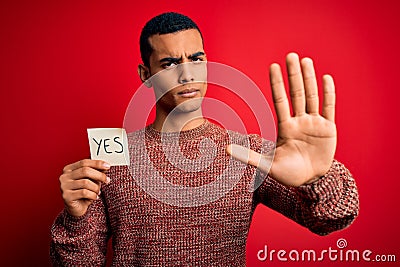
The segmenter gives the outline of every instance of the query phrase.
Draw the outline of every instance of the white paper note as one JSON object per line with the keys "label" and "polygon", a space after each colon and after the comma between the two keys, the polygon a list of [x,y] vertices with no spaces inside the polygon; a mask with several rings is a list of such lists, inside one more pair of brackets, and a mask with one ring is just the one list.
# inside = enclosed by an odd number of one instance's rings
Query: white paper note
{"label": "white paper note", "polygon": [[112,166],[116,166],[129,165],[130,163],[127,136],[125,129],[119,128],[90,128],[92,129],[87,129],[90,148],[91,155],[91,159],[98,160],[104,160]]}

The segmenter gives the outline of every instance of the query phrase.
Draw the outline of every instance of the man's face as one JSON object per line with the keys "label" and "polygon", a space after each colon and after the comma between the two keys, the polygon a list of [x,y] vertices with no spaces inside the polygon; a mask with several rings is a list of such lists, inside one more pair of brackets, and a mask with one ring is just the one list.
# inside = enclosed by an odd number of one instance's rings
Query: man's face
{"label": "man's face", "polygon": [[157,101],[157,108],[167,113],[173,110],[180,112],[189,112],[194,111],[200,108],[202,99],[205,95],[207,86],[206,81],[206,58],[200,33],[195,28],[174,33],[158,35],[154,35],[149,38],[149,42],[153,49],[150,59],[150,80],[153,86]]}

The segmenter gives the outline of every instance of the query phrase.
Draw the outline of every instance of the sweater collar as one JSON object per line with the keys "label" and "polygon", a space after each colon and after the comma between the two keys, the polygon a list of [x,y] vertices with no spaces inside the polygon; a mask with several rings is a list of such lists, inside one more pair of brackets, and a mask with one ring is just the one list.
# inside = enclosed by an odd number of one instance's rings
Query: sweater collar
{"label": "sweater collar", "polygon": [[169,139],[170,138],[175,138],[177,137],[187,139],[193,139],[202,136],[210,126],[211,124],[206,118],[203,123],[197,127],[192,129],[178,132],[163,132],[159,131],[154,128],[153,129],[153,124],[146,126],[145,131],[147,137],[158,139],[162,136],[163,140],[165,138]]}

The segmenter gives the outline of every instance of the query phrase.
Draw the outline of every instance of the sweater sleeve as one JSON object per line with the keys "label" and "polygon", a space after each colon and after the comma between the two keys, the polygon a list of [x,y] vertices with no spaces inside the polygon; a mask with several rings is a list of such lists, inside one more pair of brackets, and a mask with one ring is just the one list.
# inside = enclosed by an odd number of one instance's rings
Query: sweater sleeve
{"label": "sweater sleeve", "polygon": [[51,234],[50,257],[54,266],[104,266],[106,261],[107,242],[110,237],[105,214],[105,210],[102,197],[91,204],[86,214],[80,217],[72,217],[65,209],[60,213],[56,219],[51,229]]}
{"label": "sweater sleeve", "polygon": [[257,179],[264,179],[261,184],[254,193],[254,198],[255,204],[261,203],[291,219],[303,226],[307,227],[311,231],[319,235],[326,235],[334,231],[342,229],[350,225],[358,215],[359,211],[359,207],[358,190],[354,179],[348,169],[341,163],[334,159],[331,166],[326,174],[313,183],[297,187],[290,187],[281,184],[269,176],[257,170]]}

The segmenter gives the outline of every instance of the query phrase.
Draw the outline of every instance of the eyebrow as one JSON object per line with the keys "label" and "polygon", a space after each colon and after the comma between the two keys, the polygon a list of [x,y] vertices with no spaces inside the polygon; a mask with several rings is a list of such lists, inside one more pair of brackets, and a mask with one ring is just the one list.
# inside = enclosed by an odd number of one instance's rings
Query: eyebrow
{"label": "eyebrow", "polygon": [[[160,63],[165,62],[178,62],[182,60],[182,57],[178,58],[170,57],[167,57],[163,58],[159,61]],[[198,52],[197,52],[187,57],[189,58],[187,59],[191,59],[196,58],[200,56],[204,56],[205,54],[205,53],[200,51]]]}
{"label": "eyebrow", "polygon": [[204,56],[205,54],[206,53],[200,51],[198,52],[197,52],[189,56],[188,55],[188,59],[196,58],[200,56]]}

